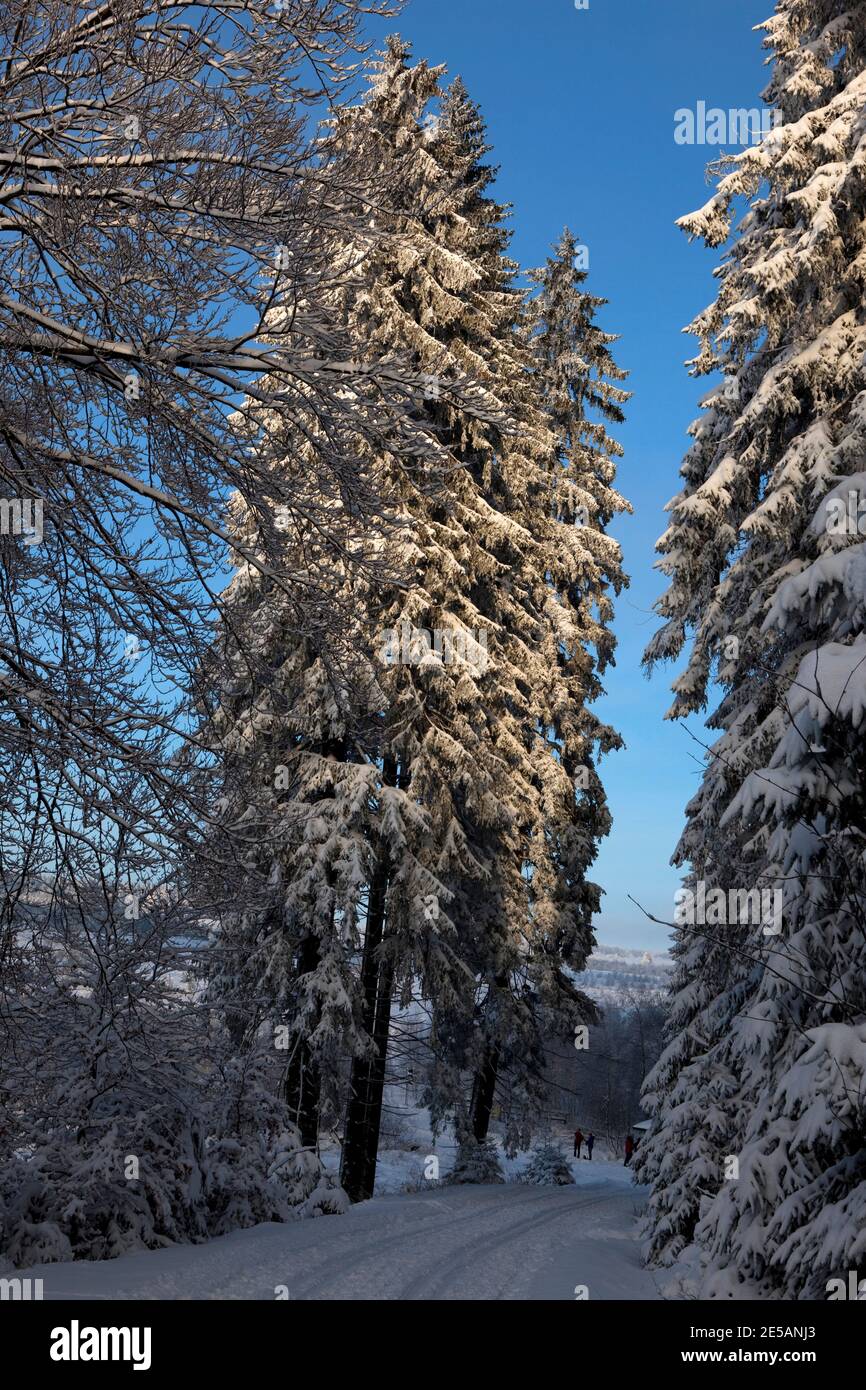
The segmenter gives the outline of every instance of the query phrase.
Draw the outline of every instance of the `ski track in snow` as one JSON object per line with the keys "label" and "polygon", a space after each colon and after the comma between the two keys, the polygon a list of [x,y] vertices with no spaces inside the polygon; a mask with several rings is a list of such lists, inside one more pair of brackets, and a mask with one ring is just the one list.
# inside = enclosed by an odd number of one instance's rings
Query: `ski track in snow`
{"label": "ski track in snow", "polygon": [[634,1215],[644,1196],[620,1165],[601,1162],[588,1169],[575,1162],[576,1185],[558,1188],[521,1185],[445,1187],[422,1193],[383,1196],[353,1208],[347,1215],[285,1224],[266,1224],[195,1246],[178,1246],[102,1262],[78,1262],[28,1268],[28,1276],[43,1278],[45,1299],[117,1300],[274,1299],[277,1286],[287,1286],[291,1300],[574,1300],[576,1286],[586,1285],[590,1299],[654,1299],[660,1297],[651,1274],[643,1268],[634,1234]]}

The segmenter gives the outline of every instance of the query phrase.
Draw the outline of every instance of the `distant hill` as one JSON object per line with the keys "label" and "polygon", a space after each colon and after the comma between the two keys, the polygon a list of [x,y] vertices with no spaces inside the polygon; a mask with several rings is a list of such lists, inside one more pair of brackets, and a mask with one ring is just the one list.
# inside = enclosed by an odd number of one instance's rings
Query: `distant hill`
{"label": "distant hill", "polygon": [[641,995],[656,992],[667,992],[674,963],[667,952],[629,949],[601,943],[589,959],[586,970],[575,977],[578,987],[591,997],[601,1002],[615,1002],[631,993]]}

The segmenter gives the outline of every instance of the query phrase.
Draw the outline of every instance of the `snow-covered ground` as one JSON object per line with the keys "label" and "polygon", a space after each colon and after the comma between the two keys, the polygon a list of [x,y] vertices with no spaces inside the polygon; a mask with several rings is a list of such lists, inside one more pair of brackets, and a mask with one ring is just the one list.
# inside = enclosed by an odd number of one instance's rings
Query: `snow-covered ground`
{"label": "snow-covered ground", "polygon": [[45,1299],[122,1300],[156,1299],[355,1300],[574,1300],[577,1286],[586,1286],[589,1300],[646,1300],[660,1297],[652,1275],[642,1267],[633,1221],[644,1196],[622,1164],[602,1161],[572,1163],[577,1184],[553,1189],[510,1182],[502,1186],[435,1187],[415,1193],[387,1194],[352,1208],[348,1214],[285,1224],[265,1224],[196,1246],[184,1246],[127,1256],[109,1262],[77,1262],[28,1268],[27,1276],[43,1279]]}

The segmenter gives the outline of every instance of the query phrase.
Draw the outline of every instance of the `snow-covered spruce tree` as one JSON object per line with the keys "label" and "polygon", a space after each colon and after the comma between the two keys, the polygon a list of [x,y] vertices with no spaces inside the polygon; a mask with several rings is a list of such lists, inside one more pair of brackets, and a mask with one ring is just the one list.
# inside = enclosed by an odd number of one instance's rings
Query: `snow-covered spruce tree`
{"label": "snow-covered spruce tree", "polygon": [[[346,313],[354,333],[376,353],[390,352],[412,361],[419,378],[418,413],[436,429],[448,466],[438,489],[396,480],[406,525],[395,549],[405,584],[370,591],[366,608],[371,646],[384,655],[379,678],[383,697],[380,752],[383,781],[427,813],[402,835],[383,842],[366,928],[362,973],[364,1025],[376,1045],[372,1058],[359,1057],[353,1066],[343,1152],[342,1178],[351,1196],[367,1196],[372,1191],[391,1009],[396,990],[406,998],[418,984],[427,998],[465,1012],[468,979],[447,905],[457,883],[491,876],[480,847],[491,827],[508,825],[506,767],[494,750],[486,701],[490,618],[475,591],[493,569],[490,536],[503,522],[494,512],[481,511],[468,460],[491,455],[492,420],[504,415],[488,363],[474,348],[488,330],[494,307],[480,291],[483,274],[470,249],[460,245],[463,191],[451,170],[439,160],[436,130],[426,118],[442,70],[408,63],[409,47],[393,38],[384,52],[366,101],[341,119],[337,134],[350,145],[365,146],[370,161],[399,172],[405,203],[390,213],[388,239],[365,263],[363,288],[348,298]],[[405,865],[413,854],[432,871],[424,896],[407,891]],[[451,384],[468,374],[477,382],[477,409],[462,409]]]}
{"label": "snow-covered spruce tree", "polygon": [[[339,1057],[354,1058],[343,1167],[352,1196],[370,1195],[372,1185],[396,952],[387,961],[381,952],[387,914],[391,934],[401,914],[428,926],[427,971],[436,978],[437,905],[447,894],[430,866],[428,815],[423,803],[404,789],[405,770],[390,744],[391,696],[378,685],[371,660],[381,655],[384,640],[377,593],[399,593],[404,565],[414,566],[412,518],[406,499],[422,514],[432,436],[415,336],[420,310],[403,310],[399,333],[374,332],[394,316],[390,297],[406,272],[407,242],[413,234],[447,290],[456,271],[423,227],[448,191],[426,150],[420,116],[437,79],[424,65],[406,70],[396,41],[389,49],[407,81],[378,74],[368,103],[336,117],[329,142],[333,155],[351,167],[363,166],[367,180],[390,188],[362,242],[334,246],[334,282],[323,290],[338,306],[356,348],[355,377],[364,359],[408,372],[417,394],[402,435],[416,429],[416,467],[408,477],[386,453],[367,461],[367,471],[404,513],[379,530],[347,527],[354,548],[362,548],[370,575],[377,550],[397,557],[390,571],[380,562],[377,585],[354,585],[350,566],[332,564],[331,590],[345,626],[341,643],[324,652],[314,639],[299,640],[287,596],[249,565],[240,570],[231,588],[220,650],[228,675],[220,680],[213,722],[230,785],[224,814],[246,826],[251,848],[246,870],[256,898],[226,919],[215,958],[214,995],[223,997],[227,1021],[241,1040],[269,1027],[289,1045],[286,1097],[294,1105],[299,1081],[308,1078],[298,1118],[307,1142],[315,1142],[321,1100],[335,1102]],[[465,372],[439,349],[430,371],[448,366],[454,412],[464,404]],[[308,440],[286,440],[286,469],[293,470],[315,456],[315,431]],[[313,530],[288,558],[295,573],[318,561],[318,538]],[[251,670],[250,639],[258,656]],[[294,318],[284,331],[297,332]]]}
{"label": "snow-covered spruce tree", "polygon": [[[487,149],[481,117],[458,80],[448,91],[425,145],[448,176],[448,202],[440,201],[434,226],[435,245],[471,271],[444,302],[422,277],[424,258],[408,262],[418,285],[413,305],[404,273],[379,331],[394,333],[394,301],[426,329],[420,338],[413,320],[406,341],[441,357],[444,346],[507,410],[507,428],[467,426],[443,401],[433,414],[461,470],[445,499],[448,529],[431,538],[421,588],[386,621],[417,630],[420,602],[428,630],[439,625],[429,607],[436,600],[447,631],[456,612],[485,638],[486,660],[473,681],[434,662],[391,674],[392,700],[411,701],[401,753],[412,783],[440,813],[437,843],[449,847],[450,873],[435,861],[450,894],[448,908],[460,963],[477,981],[473,998],[463,989],[451,998],[420,972],[422,987],[434,1004],[434,1116],[459,1105],[459,1078],[465,1069],[475,1074],[469,1117],[477,1138],[486,1134],[498,1075],[507,1076],[510,1115],[525,1118],[540,1099],[543,1044],[551,1010],[560,1033],[593,1016],[591,1007],[571,986],[563,966],[581,967],[591,943],[589,923],[593,891],[583,889],[583,872],[595,850],[573,829],[580,816],[566,762],[580,752],[588,762],[587,722],[562,758],[555,742],[572,694],[560,672],[586,670],[580,640],[594,625],[587,610],[574,622],[562,611],[589,565],[572,526],[551,516],[551,480],[558,467],[557,441],[536,401],[530,377],[533,360],[503,223],[507,211],[485,193],[494,173],[483,162]],[[472,848],[470,863],[454,860],[453,845]],[[443,745],[440,720],[450,707],[449,741]],[[550,592],[553,585],[569,596],[563,606]],[[438,549],[443,541],[450,552],[444,564]],[[582,723],[577,711],[569,732]]]}
{"label": "snow-covered spruce tree", "polygon": [[[372,1190],[391,1006],[396,990],[408,995],[417,986],[441,1010],[472,1012],[474,978],[462,915],[449,912],[456,889],[470,881],[492,881],[490,844],[512,832],[514,781],[528,785],[527,768],[515,770],[519,741],[502,739],[496,715],[515,682],[508,670],[509,690],[491,676],[490,645],[512,625],[503,611],[508,552],[513,549],[513,523],[482,494],[507,406],[500,397],[521,369],[516,359],[506,372],[503,347],[490,328],[515,316],[518,297],[497,278],[492,284],[480,256],[488,250],[472,233],[468,243],[465,209],[476,193],[468,174],[474,158],[441,134],[447,123],[426,120],[441,70],[409,65],[407,46],[397,39],[390,40],[366,101],[337,124],[338,137],[368,149],[368,161],[400,172],[406,206],[390,213],[390,238],[365,263],[363,288],[347,298],[347,317],[356,336],[376,352],[410,356],[420,377],[418,413],[432,422],[447,454],[448,469],[437,491],[396,482],[407,523],[397,554],[411,583],[369,592],[370,636],[390,654],[380,676],[383,698],[381,757],[383,780],[429,814],[398,842],[384,843],[365,939],[362,973],[366,1028],[376,1043],[373,1059],[358,1058],[353,1068],[343,1152],[343,1180],[352,1196],[367,1196]],[[412,854],[440,880],[439,893],[408,894],[404,867]],[[526,888],[516,836],[509,860],[510,891],[524,920]],[[479,386],[475,410],[463,409],[451,386],[468,372]]]}
{"label": "snow-covered spruce tree", "polygon": [[533,1150],[530,1161],[519,1177],[522,1182],[532,1185],[549,1186],[574,1184],[574,1179],[569,1162],[561,1148],[549,1141],[537,1145]]}
{"label": "snow-covered spruce tree", "polygon": [[[414,418],[437,433],[447,466],[437,487],[380,461],[401,519],[389,535],[389,551],[403,582],[351,587],[352,632],[365,655],[385,654],[371,700],[351,716],[338,704],[344,758],[361,763],[371,799],[352,808],[366,816],[358,858],[363,940],[354,1018],[357,1022],[342,1168],[345,1189],[356,1199],[372,1193],[392,1002],[419,989],[433,1008],[435,1053],[443,1060],[431,1096],[436,1117],[459,1105],[462,1074],[485,1065],[494,1025],[516,1112],[531,1108],[552,1007],[566,1032],[593,1012],[570,984],[562,966],[580,969],[590,944],[588,896],[578,880],[594,849],[580,829],[573,782],[551,731],[565,726],[568,688],[559,666],[571,673],[585,668],[578,634],[592,630],[590,604],[579,622],[568,622],[556,597],[590,568],[573,525],[550,519],[556,440],[531,395],[532,356],[502,225],[505,210],[485,197],[483,125],[459,84],[446,96],[439,121],[425,119],[440,72],[409,64],[407,46],[391,40],[364,103],[337,116],[333,137],[375,170],[391,171],[397,204],[376,209],[385,236],[365,253],[345,297],[345,320],[364,351],[412,367],[419,384]],[[255,725],[266,752],[254,785],[264,785],[289,708],[277,676],[274,686],[283,711],[275,718],[270,689]],[[588,756],[587,723],[565,757]],[[283,636],[265,663],[276,671],[286,662]],[[294,861],[289,853],[276,880],[280,900]],[[472,400],[456,389],[467,373],[478,383]],[[313,988],[316,972],[305,972],[305,992]]]}
{"label": "snow-covered spruce tree", "polygon": [[[223,911],[210,955],[210,1000],[240,1053],[265,1033],[281,1066],[280,1088],[306,1147],[316,1147],[322,1102],[334,1113],[340,1060],[359,1044],[352,954],[358,948],[362,890],[371,873],[370,842],[375,820],[376,767],[364,754],[361,711],[366,673],[355,668],[353,693],[307,639],[301,639],[287,623],[280,594],[247,567],[237,573],[225,602],[232,626],[225,625],[219,652],[222,677],[211,724],[225,772],[223,821],[230,820],[249,846],[243,866],[244,905]],[[237,625],[245,632],[243,648],[231,641]],[[255,670],[248,653],[259,651]]]}
{"label": "snow-covered spruce tree", "polygon": [[[430,468],[448,462],[425,415],[414,350],[381,339],[372,343],[352,306],[378,287],[382,265],[403,254],[401,229],[422,214],[429,181],[421,148],[395,148],[387,120],[380,139],[349,138],[352,113],[340,112],[320,141],[321,156],[338,184],[334,168],[343,169],[350,205],[363,195],[375,213],[360,227],[343,218],[317,223],[309,255],[325,265],[316,293],[268,316],[268,332],[276,344],[304,344],[323,311],[340,329],[337,345],[347,364],[347,391],[362,423],[371,414],[379,420],[379,447],[373,451],[364,429],[342,441],[385,512],[359,511],[354,499],[333,489],[322,497],[315,402],[304,416],[305,383],[268,382],[296,394],[306,427],[269,439],[273,424],[267,407],[254,415],[251,448],[262,435],[283,452],[276,469],[289,475],[305,502],[285,532],[284,568],[303,586],[314,580],[331,593],[331,620],[315,631],[298,611],[297,594],[286,589],[255,554],[255,518],[236,500],[231,529],[243,562],[225,596],[225,614],[204,685],[206,724],[225,779],[221,821],[247,849],[240,865],[242,911],[231,872],[226,879],[227,908],[211,959],[211,998],[239,1048],[269,1030],[285,1064],[281,1089],[308,1146],[314,1145],[321,1120],[336,1120],[345,1057],[373,1062],[379,941],[388,878],[382,863],[397,852],[403,890],[420,911],[432,893],[445,896],[436,877],[416,862],[404,819],[423,844],[426,813],[401,790],[383,735],[387,701],[375,679],[380,625],[370,615],[370,593],[397,586],[408,534],[401,493],[427,485]],[[454,404],[466,405],[467,384],[455,363],[450,390]],[[336,546],[315,520],[323,504],[330,515]],[[385,399],[376,378],[384,371],[392,395]],[[208,871],[207,888],[220,880]]]}
{"label": "snow-covered spruce tree", "polygon": [[[529,371],[514,391],[515,414],[527,426],[518,445],[506,438],[497,484],[509,512],[532,538],[522,549],[522,574],[539,634],[531,689],[523,695],[522,736],[532,758],[538,817],[529,834],[534,846],[525,859],[532,944],[520,963],[526,977],[518,992],[495,932],[489,934],[488,991],[482,1005],[484,1053],[473,1087],[470,1119],[476,1139],[486,1135],[497,1083],[525,1053],[527,1025],[514,1028],[515,1013],[532,1015],[533,1021],[559,1035],[578,1021],[592,1021],[596,1014],[587,1000],[575,998],[563,968],[581,969],[593,944],[591,920],[600,903],[599,889],[586,878],[599,842],[611,825],[603,789],[595,767],[597,756],[621,745],[617,734],[593,715],[588,705],[602,693],[600,676],[613,657],[612,596],[625,585],[620,548],[605,532],[613,516],[630,508],[613,486],[620,447],[608,434],[606,424],[620,422],[628,394],[619,383],[625,378],[609,351],[614,338],[595,323],[595,313],[606,302],[587,293],[576,239],[566,229],[544,267],[530,274],[536,292],[517,330],[528,337]],[[537,1085],[542,1050],[538,1028],[533,1026],[532,1075]],[[503,1089],[511,1114],[522,1109],[512,1079]],[[541,442],[528,470],[524,438]],[[538,837],[544,837],[544,854],[538,855]],[[533,1108],[527,1095],[522,1108]]]}
{"label": "snow-covered spruce tree", "polygon": [[[713,676],[724,692],[710,724],[720,730],[679,851],[711,886],[733,886],[779,892],[782,921],[715,928],[730,944],[729,960],[692,940],[691,928],[683,926],[671,1048],[679,1060],[655,1071],[655,1136],[643,1147],[638,1174],[653,1176],[656,1248],[665,1247],[676,1183],[706,1143],[706,1099],[712,1078],[725,1077],[727,1119],[694,1238],[713,1272],[704,1289],[712,1295],[745,1286],[781,1298],[826,1297],[828,1281],[856,1268],[866,1246],[866,914],[863,719],[866,701],[864,494],[866,215],[866,6],[833,0],[782,0],[764,28],[775,66],[766,95],[780,122],[763,142],[727,162],[713,199],[681,225],[714,247],[728,238],[734,200],[744,193],[753,199],[719,273],[719,297],[692,327],[702,342],[695,372],[722,370],[724,381],[710,393],[683,467],[684,489],[670,505],[671,525],[659,546],[671,585],[658,607],[666,623],[648,649],[648,662],[678,656],[688,636],[694,639],[689,663],[676,682],[675,717],[702,708]],[[682,1239],[689,1237],[697,1199],[692,1194]],[[725,1180],[727,1156],[737,1158],[738,1176]],[[702,1073],[691,1091],[689,1067]]]}
{"label": "snow-covered spruce tree", "polygon": [[[416,525],[407,559],[416,565],[417,585],[385,606],[383,625],[393,633],[470,629],[484,650],[484,661],[399,660],[381,681],[400,735],[394,755],[409,788],[431,809],[433,865],[448,891],[447,917],[437,903],[438,922],[414,925],[417,940],[402,951],[407,988],[415,975],[433,1006],[436,1065],[431,1100],[435,1116],[458,1105],[459,1076],[466,1068],[475,1074],[470,1120],[477,1138],[486,1134],[497,1076],[507,1075],[510,1113],[525,1117],[539,1101],[544,1038],[551,1030],[569,1033],[594,1012],[569,982],[565,967],[580,969],[591,946],[590,917],[599,897],[583,876],[606,825],[598,814],[597,783],[576,800],[574,787],[590,775],[593,746],[615,747],[616,736],[586,715],[584,701],[595,692],[586,644],[597,641],[601,666],[608,655],[604,586],[595,579],[605,565],[618,587],[619,548],[600,535],[594,547],[585,546],[568,512],[564,485],[557,515],[552,500],[561,472],[583,468],[587,479],[583,508],[596,527],[624,505],[606,485],[611,477],[606,440],[564,439],[550,427],[560,423],[539,406],[531,332],[507,254],[506,210],[486,194],[490,181],[483,121],[458,80],[450,88],[432,125],[422,121],[417,99],[420,78],[435,95],[426,67],[406,68],[406,46],[391,43],[360,130],[392,149],[418,148],[421,174],[429,186],[433,167],[446,182],[428,187],[428,220],[407,225],[402,257],[370,277],[370,293],[352,308],[369,340],[417,351],[420,368],[438,377],[440,400],[427,407],[460,472],[450,475],[440,495],[406,498]],[[453,366],[471,373],[505,413],[506,426],[455,411],[443,387]],[[604,382],[607,338],[587,336],[581,389],[615,416],[617,388]],[[440,926],[450,930],[463,977],[430,971],[441,950]],[[476,983],[473,996],[459,985],[467,970]],[[580,304],[581,326],[593,316],[589,300]],[[367,1091],[358,1111],[370,1117]]]}
{"label": "snow-covered spruce tree", "polygon": [[[682,929],[671,951],[677,965],[671,983],[671,1006],[665,1023],[663,1052],[644,1084],[642,1106],[656,1122],[634,1155],[632,1167],[637,1181],[651,1185],[646,1226],[650,1259],[665,1266],[674,1262],[691,1241],[705,1199],[717,1193],[725,1177],[720,1155],[735,1154],[737,1079],[722,1051],[728,1030],[744,998],[744,988],[737,990],[738,972],[731,967],[731,926]],[[687,882],[694,885],[697,875],[709,872],[697,858],[698,867]]]}
{"label": "snow-covered spruce tree", "polygon": [[444,1183],[448,1185],[483,1184],[501,1184],[506,1181],[495,1144],[489,1138],[479,1141],[470,1135],[465,1135],[459,1143],[454,1165],[451,1171],[445,1176]]}

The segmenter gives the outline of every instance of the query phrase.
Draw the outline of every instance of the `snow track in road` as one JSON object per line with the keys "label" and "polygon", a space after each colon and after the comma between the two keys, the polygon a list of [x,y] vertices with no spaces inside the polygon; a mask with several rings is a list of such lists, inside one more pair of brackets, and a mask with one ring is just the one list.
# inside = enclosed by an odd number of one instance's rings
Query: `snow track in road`
{"label": "snow track in road", "polygon": [[[492,1238],[479,1239],[479,1232],[469,1242],[447,1249],[444,1274],[420,1276],[402,1289],[399,1297],[405,1300],[459,1298],[474,1298],[473,1292],[454,1292],[455,1288],[464,1289],[480,1283],[490,1269],[498,1270],[495,1277],[499,1286],[496,1298],[503,1299],[509,1296],[509,1277],[498,1263],[497,1256],[505,1252],[520,1261],[525,1249],[524,1236],[536,1234],[553,1223],[558,1223],[573,1216],[578,1209],[582,1213],[610,1201],[608,1194],[587,1200],[571,1200],[566,1213],[560,1192],[547,1190],[533,1202],[516,1204],[520,1206],[535,1205],[543,1208],[527,1218],[508,1225]],[[497,1213],[500,1227],[502,1223],[501,1213]]]}

